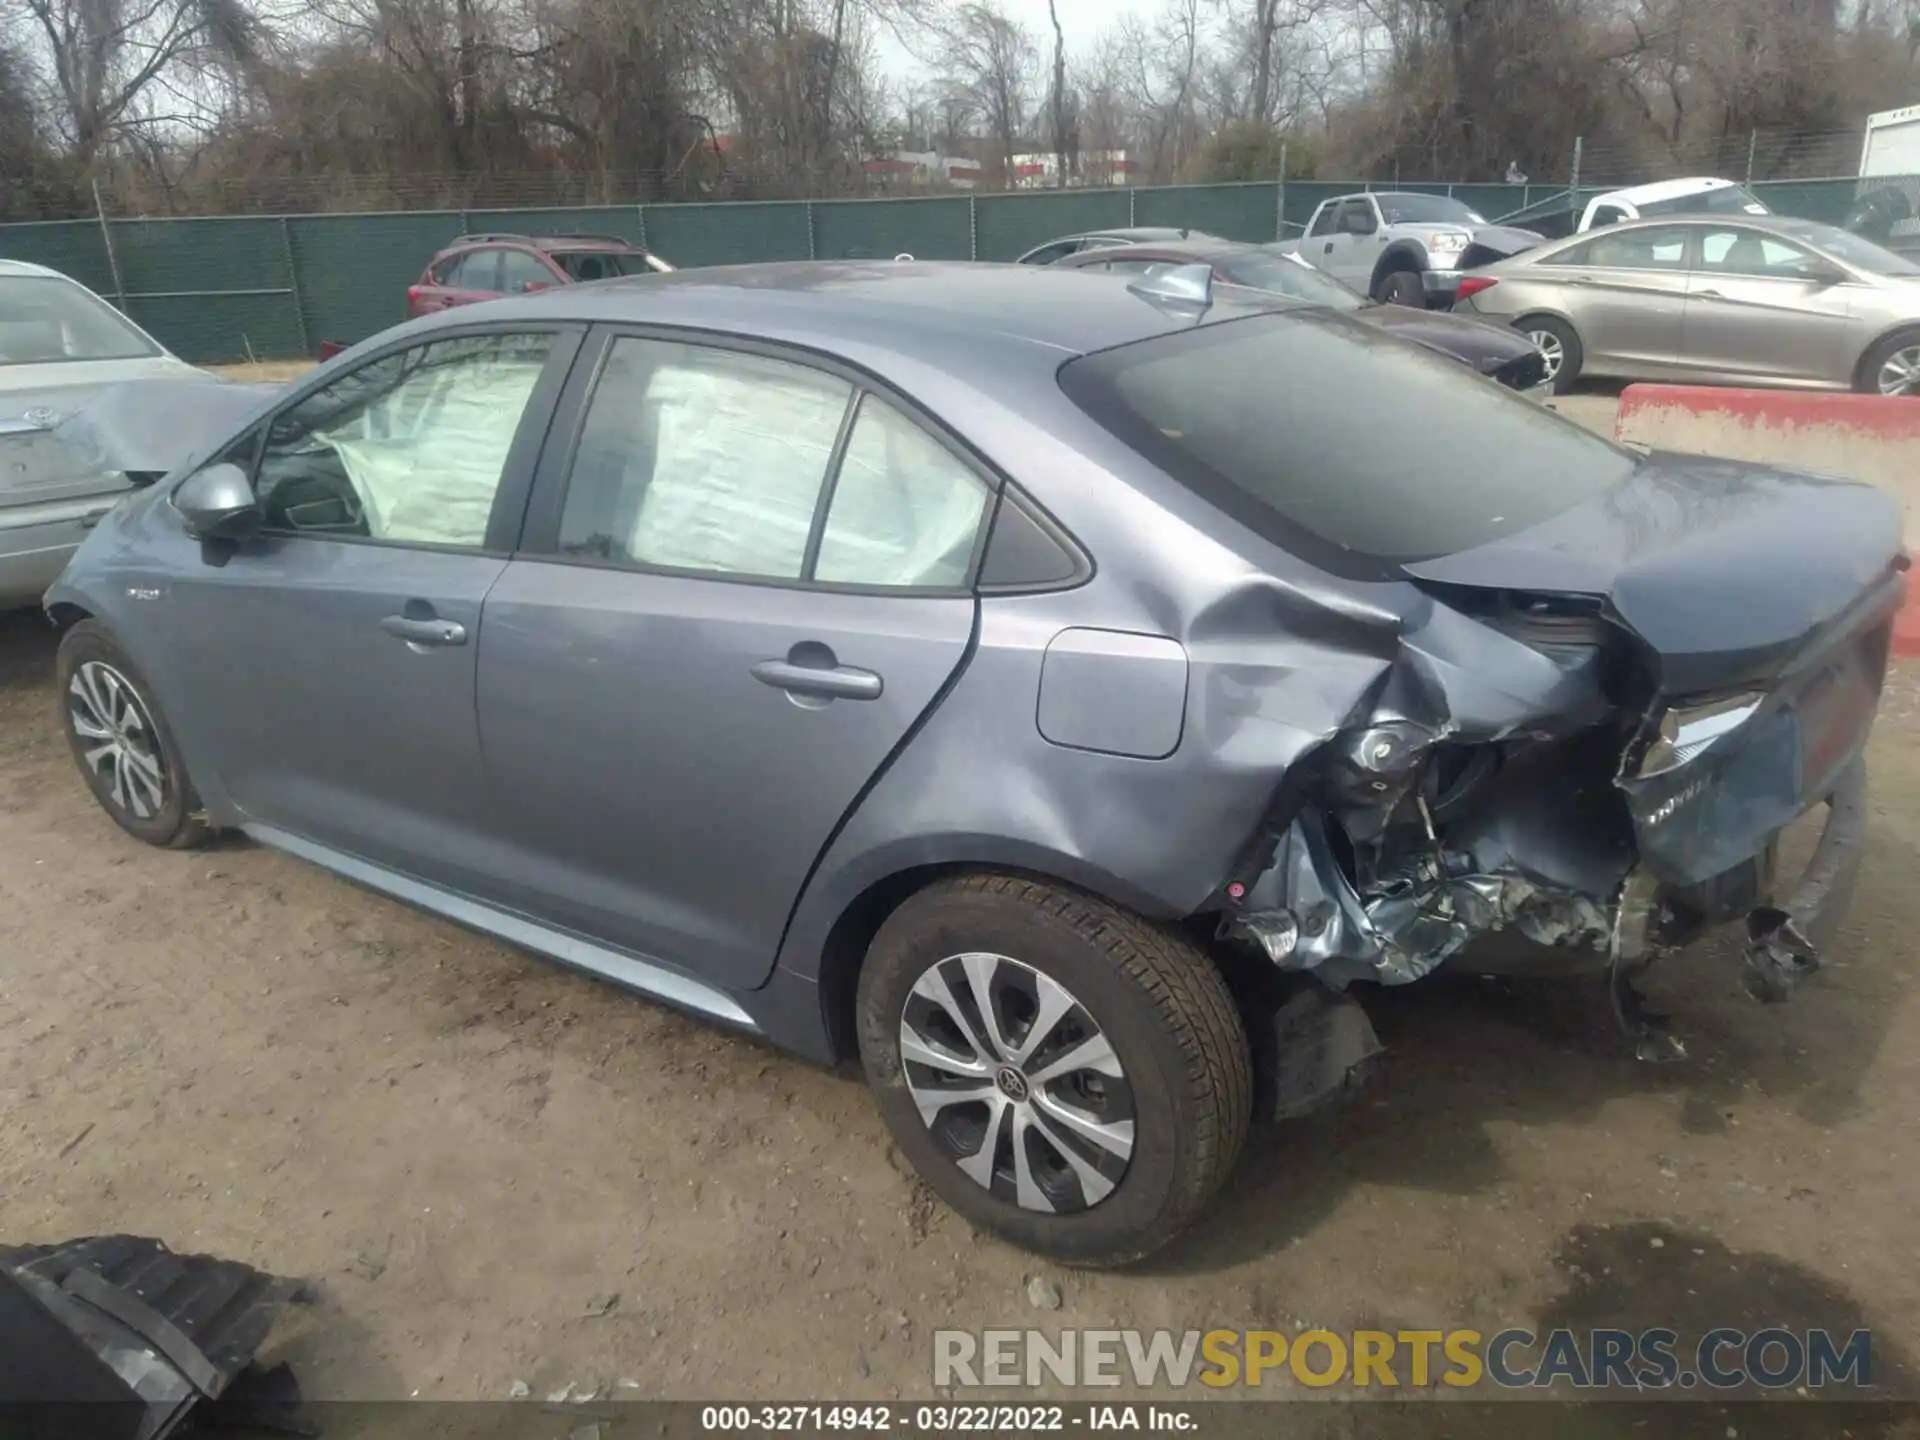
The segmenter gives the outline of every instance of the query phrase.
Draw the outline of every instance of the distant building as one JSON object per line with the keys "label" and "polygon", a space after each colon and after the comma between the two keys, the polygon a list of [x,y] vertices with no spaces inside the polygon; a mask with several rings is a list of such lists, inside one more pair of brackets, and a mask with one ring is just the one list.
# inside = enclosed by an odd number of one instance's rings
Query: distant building
{"label": "distant building", "polygon": [[[863,169],[871,182],[890,188],[924,188],[936,186],[966,190],[977,188],[995,168],[970,157],[946,155],[937,150],[917,151],[898,150],[866,160]],[[1068,187],[1101,186],[1123,186],[1132,183],[1133,167],[1125,151],[1082,152],[1069,157]],[[1058,163],[1054,153],[1016,153],[1010,179],[1012,188],[1044,189],[1057,187]]]}

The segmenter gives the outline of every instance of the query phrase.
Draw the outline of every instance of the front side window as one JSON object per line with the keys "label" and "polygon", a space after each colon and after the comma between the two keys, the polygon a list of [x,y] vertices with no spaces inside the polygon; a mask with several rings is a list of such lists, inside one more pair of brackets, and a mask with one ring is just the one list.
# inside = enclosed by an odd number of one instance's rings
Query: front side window
{"label": "front side window", "polygon": [[553,272],[535,256],[524,251],[508,250],[501,254],[501,273],[497,288],[501,293],[514,294],[550,287],[557,283]]}
{"label": "front side window", "polygon": [[22,275],[0,279],[0,366],[67,361],[93,361],[146,357],[159,353],[157,347],[104,301],[77,284],[57,276]]}
{"label": "front side window", "polygon": [[870,394],[862,398],[829,504],[814,576],[819,581],[889,587],[952,588],[965,584],[989,492],[981,480],[922,427],[889,404]]}
{"label": "front side window", "polygon": [[601,251],[577,250],[552,251],[550,257],[575,281],[586,282],[629,275],[644,275],[654,272],[645,255],[636,251],[607,250]]}
{"label": "front side window", "polygon": [[561,552],[630,565],[792,580],[801,578],[813,519],[853,388],[847,382],[805,366],[741,352],[637,338],[615,340],[588,407],[570,477],[561,520]]}
{"label": "front side window", "polygon": [[494,501],[516,432],[553,344],[544,334],[490,334],[441,340],[384,356],[345,374],[271,420],[254,482],[268,529],[475,548],[484,547]]}
{"label": "front side window", "polygon": [[1049,265],[1078,252],[1080,248],[1079,242],[1070,240],[1051,244],[1040,248],[1023,257],[1022,263],[1038,265]]}
{"label": "front side window", "polygon": [[500,271],[501,251],[495,247],[468,251],[460,257],[451,277],[446,283],[455,288],[491,293],[500,293]]}

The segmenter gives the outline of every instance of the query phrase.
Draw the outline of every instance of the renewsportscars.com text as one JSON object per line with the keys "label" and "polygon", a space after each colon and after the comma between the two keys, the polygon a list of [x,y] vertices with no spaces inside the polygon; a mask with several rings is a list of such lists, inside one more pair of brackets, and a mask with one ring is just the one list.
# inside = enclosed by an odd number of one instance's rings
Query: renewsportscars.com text
{"label": "renewsportscars.com text", "polygon": [[1221,1389],[1291,1384],[1313,1387],[1424,1388],[1428,1386],[1629,1390],[1864,1387],[1871,1385],[1871,1332],[1772,1327],[1751,1331],[1717,1327],[1684,1344],[1678,1331],[1666,1328],[1532,1331],[1513,1327],[1488,1334],[1477,1330],[1210,1330],[1206,1331],[1066,1330],[1053,1334],[1035,1330],[934,1331],[932,1381],[935,1386],[1039,1386]]}

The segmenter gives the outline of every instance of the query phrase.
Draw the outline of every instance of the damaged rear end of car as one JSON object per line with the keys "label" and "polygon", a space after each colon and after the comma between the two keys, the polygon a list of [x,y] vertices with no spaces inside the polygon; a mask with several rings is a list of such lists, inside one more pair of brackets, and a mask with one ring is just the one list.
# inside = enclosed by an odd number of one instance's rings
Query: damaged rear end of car
{"label": "damaged rear end of car", "polygon": [[[1277,562],[1226,587],[1192,630],[1201,650],[1258,647],[1264,663],[1246,676],[1318,674],[1315,687],[1287,686],[1283,756],[1263,818],[1197,916],[1289,979],[1311,978],[1315,1014],[1356,981],[1403,986],[1448,965],[1482,974],[1604,976],[1614,1012],[1644,1059],[1684,1054],[1631,983],[1653,960],[1733,921],[1746,925],[1745,985],[1759,999],[1784,1000],[1820,961],[1844,912],[1863,838],[1864,759],[1906,576],[1898,507],[1872,488],[1727,461],[1632,453],[1386,340],[1320,317],[1230,322],[1068,364],[1061,385],[1096,421],[1270,545]],[[1796,879],[1780,873],[1781,833],[1824,807],[1813,856]],[[1356,1060],[1378,1047],[1355,1031],[1345,1049]]]}

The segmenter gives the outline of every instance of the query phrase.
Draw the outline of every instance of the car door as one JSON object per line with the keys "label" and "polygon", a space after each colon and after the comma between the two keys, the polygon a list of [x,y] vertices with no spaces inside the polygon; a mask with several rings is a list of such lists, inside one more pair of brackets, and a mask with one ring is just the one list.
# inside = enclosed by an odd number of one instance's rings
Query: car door
{"label": "car door", "polygon": [[1730,224],[1695,227],[1696,250],[1690,274],[1681,359],[1690,369],[1732,376],[1825,382],[1848,375],[1848,292],[1838,267],[1785,238],[1744,226]]}
{"label": "car door", "polygon": [[1370,197],[1360,196],[1342,201],[1334,220],[1334,232],[1318,242],[1317,253],[1308,253],[1317,266],[1364,293],[1369,291],[1378,254],[1383,238],[1377,205]]}
{"label": "car door", "polygon": [[992,489],[979,472],[904,404],[807,360],[662,335],[602,335],[597,378],[575,385],[572,444],[555,439],[543,460],[526,542],[486,601],[478,683],[481,734],[495,803],[514,818],[513,851],[505,871],[511,902],[546,921],[727,988],[755,987],[769,975],[784,925],[812,865],[840,821],[964,660],[976,620],[968,581]]}
{"label": "car door", "polygon": [[537,255],[529,251],[509,249],[502,251],[498,283],[502,294],[522,294],[549,288],[566,283],[564,277]]}
{"label": "car door", "polygon": [[1687,299],[1687,228],[1682,226],[1610,229],[1541,263],[1535,274],[1553,285],[1555,298],[1566,312],[1580,338],[1586,369],[1633,374],[1662,372],[1677,363]]}
{"label": "car door", "polygon": [[480,247],[464,252],[445,292],[445,307],[476,303],[498,297],[501,293],[501,264],[504,252],[500,247]]}
{"label": "car door", "polygon": [[244,545],[206,548],[204,564],[172,587],[173,668],[198,696],[205,746],[223,788],[251,821],[412,875],[466,889],[483,883],[490,821],[475,713],[475,669],[483,600],[503,571],[521,520],[538,448],[579,329],[522,327],[441,332],[389,350],[288,401],[221,457],[249,468],[263,513],[262,533]]}

